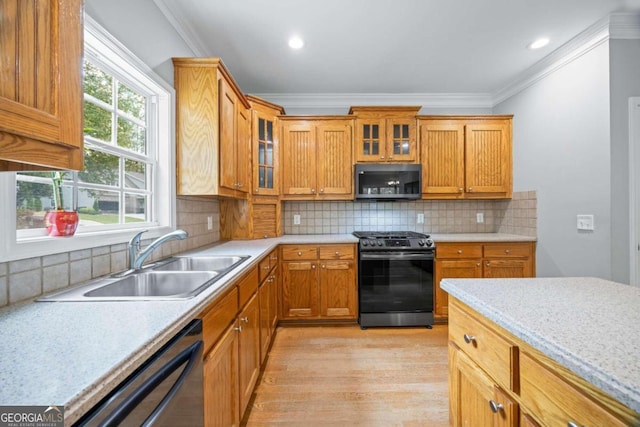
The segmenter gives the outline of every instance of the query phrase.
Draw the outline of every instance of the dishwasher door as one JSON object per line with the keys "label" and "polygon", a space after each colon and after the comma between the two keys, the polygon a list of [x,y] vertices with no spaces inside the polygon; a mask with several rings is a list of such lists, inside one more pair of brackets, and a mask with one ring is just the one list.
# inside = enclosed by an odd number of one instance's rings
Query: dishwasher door
{"label": "dishwasher door", "polygon": [[145,426],[198,427],[204,425],[204,409],[202,359],[203,342],[202,337],[202,320],[194,320],[135,371],[99,403],[79,420],[74,426],[99,426],[103,427],[120,426]]}

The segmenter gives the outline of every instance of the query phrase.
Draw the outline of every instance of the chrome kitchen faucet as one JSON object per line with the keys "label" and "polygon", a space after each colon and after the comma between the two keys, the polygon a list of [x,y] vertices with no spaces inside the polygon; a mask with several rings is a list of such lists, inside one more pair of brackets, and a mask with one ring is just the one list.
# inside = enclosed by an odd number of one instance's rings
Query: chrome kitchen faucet
{"label": "chrome kitchen faucet", "polygon": [[129,242],[128,246],[129,256],[129,268],[135,270],[141,269],[143,263],[155,249],[168,240],[175,239],[183,240],[187,238],[188,234],[187,232],[181,229],[177,229],[158,238],[151,243],[142,251],[140,242],[142,234],[149,230],[145,230],[136,234]]}

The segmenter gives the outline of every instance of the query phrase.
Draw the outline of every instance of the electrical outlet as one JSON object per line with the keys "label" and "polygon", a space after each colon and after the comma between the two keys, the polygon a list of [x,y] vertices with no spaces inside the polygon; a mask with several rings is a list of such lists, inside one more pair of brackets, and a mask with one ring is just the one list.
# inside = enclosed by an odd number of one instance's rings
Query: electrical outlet
{"label": "electrical outlet", "polygon": [[477,213],[476,215],[476,219],[477,223],[484,223],[484,214],[482,213]]}
{"label": "electrical outlet", "polygon": [[212,230],[213,228],[213,217],[211,216],[207,216],[207,230]]}
{"label": "electrical outlet", "polygon": [[300,223],[301,219],[299,214],[294,214],[293,217],[293,224],[296,225],[300,225]]}
{"label": "electrical outlet", "polygon": [[416,223],[419,224],[424,224],[424,215],[423,213],[419,213],[417,214]]}
{"label": "electrical outlet", "polygon": [[577,215],[577,229],[580,230],[584,230],[593,231],[594,229],[594,215]]}

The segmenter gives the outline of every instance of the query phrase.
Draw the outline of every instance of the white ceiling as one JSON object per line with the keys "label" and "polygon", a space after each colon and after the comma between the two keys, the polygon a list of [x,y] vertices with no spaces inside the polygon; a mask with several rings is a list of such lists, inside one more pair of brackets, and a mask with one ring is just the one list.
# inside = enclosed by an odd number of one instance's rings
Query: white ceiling
{"label": "white ceiling", "polygon": [[[449,93],[491,94],[501,90],[534,64],[610,13],[632,7],[635,0],[272,0],[153,0],[195,52],[202,56],[220,56],[243,90],[248,93]],[[551,45],[538,51],[527,50],[526,45],[540,36],[550,37]],[[301,51],[292,51],[286,41],[293,34],[299,34],[307,43]]]}

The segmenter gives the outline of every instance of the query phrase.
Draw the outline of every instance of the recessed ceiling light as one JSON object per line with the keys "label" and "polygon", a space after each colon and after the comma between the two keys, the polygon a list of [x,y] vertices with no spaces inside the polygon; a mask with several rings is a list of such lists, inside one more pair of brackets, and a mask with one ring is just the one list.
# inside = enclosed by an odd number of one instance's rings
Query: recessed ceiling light
{"label": "recessed ceiling light", "polygon": [[304,45],[304,41],[298,36],[293,36],[289,39],[288,43],[289,47],[293,49],[301,49]]}
{"label": "recessed ceiling light", "polygon": [[528,49],[534,50],[539,49],[548,45],[550,41],[548,38],[539,38],[533,42],[528,45]]}

